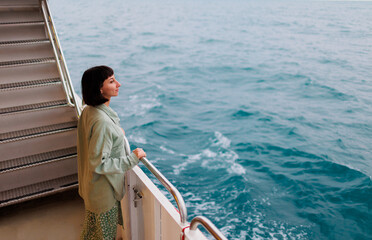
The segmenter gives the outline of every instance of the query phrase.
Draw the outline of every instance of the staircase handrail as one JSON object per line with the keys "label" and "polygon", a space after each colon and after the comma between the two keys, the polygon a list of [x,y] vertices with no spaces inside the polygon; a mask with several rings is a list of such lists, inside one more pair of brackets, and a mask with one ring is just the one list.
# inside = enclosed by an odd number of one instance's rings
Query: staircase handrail
{"label": "staircase handrail", "polygon": [[52,45],[54,55],[56,60],[57,66],[61,79],[62,83],[66,96],[67,103],[71,106],[74,106],[78,117],[80,116],[81,112],[80,104],[77,102],[74,89],[71,80],[61,46],[59,40],[58,36],[54,27],[53,19],[49,10],[49,6],[48,5],[47,0],[41,0],[41,7],[48,35]]}

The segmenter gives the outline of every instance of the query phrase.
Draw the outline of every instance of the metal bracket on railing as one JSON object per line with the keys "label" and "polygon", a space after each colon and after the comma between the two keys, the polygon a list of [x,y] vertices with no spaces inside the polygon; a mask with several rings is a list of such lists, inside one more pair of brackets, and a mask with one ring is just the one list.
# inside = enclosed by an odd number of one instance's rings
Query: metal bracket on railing
{"label": "metal bracket on railing", "polygon": [[137,202],[140,202],[141,201],[143,196],[142,195],[142,194],[139,190],[134,187],[133,189],[134,193],[134,195],[135,195],[133,200],[134,202],[134,206],[136,209],[137,205]]}
{"label": "metal bracket on railing", "polygon": [[[155,166],[153,166],[147,158],[141,158],[140,160],[147,168],[162,184],[172,195],[174,198],[178,207],[179,213],[180,213],[181,221],[182,224],[185,225],[187,224],[187,212],[186,205],[181,194],[179,192],[162,174]],[[129,143],[126,137],[124,135],[124,144],[125,150],[128,156],[131,152]]]}
{"label": "metal bracket on railing", "polygon": [[196,230],[198,225],[201,224],[215,239],[220,240],[227,240],[227,239],[220,231],[208,218],[201,216],[197,216],[191,221],[190,226],[190,231],[192,231]]}

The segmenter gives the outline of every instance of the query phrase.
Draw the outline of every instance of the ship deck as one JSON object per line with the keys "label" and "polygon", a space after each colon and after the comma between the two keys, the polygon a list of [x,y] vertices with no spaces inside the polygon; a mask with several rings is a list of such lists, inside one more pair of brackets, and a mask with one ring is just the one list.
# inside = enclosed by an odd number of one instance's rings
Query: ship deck
{"label": "ship deck", "polygon": [[34,240],[55,239],[53,240],[79,239],[80,233],[83,225],[84,217],[84,206],[83,201],[79,196],[76,189],[61,193],[6,207],[0,209],[0,231],[1,239],[7,239],[18,240],[25,239]]}

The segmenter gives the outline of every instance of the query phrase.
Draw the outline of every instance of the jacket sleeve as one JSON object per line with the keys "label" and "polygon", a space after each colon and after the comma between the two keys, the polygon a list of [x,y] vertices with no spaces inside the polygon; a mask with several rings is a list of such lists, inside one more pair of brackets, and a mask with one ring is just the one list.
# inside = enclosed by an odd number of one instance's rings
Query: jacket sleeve
{"label": "jacket sleeve", "polygon": [[90,138],[88,146],[90,166],[91,171],[101,175],[114,174],[124,173],[138,164],[139,160],[135,154],[133,153],[127,156],[121,156],[117,158],[110,157],[112,149],[113,144],[112,129],[108,124],[103,121],[97,121],[93,126],[91,132]]}

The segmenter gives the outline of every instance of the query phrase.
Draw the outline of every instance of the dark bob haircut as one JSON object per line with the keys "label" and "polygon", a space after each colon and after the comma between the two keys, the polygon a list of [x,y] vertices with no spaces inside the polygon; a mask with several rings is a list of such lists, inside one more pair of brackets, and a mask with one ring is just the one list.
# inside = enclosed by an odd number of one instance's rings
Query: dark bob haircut
{"label": "dark bob haircut", "polygon": [[103,97],[100,90],[102,87],[105,80],[113,75],[114,73],[113,69],[107,66],[97,66],[89,69],[85,71],[82,77],[82,83],[81,81],[83,99],[84,103],[91,106],[96,106],[104,103],[108,101],[109,100],[104,97]]}

